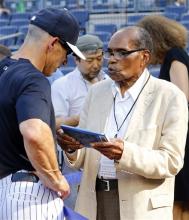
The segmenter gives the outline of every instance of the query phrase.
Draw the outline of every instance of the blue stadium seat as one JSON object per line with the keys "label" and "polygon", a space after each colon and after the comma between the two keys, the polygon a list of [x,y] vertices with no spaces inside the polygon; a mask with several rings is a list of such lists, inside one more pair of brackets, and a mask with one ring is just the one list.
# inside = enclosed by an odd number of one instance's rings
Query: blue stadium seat
{"label": "blue stadium seat", "polygon": [[117,26],[114,24],[95,24],[94,27],[94,31],[97,32],[95,31],[100,32],[98,31],[103,32],[110,32],[108,33],[112,34],[117,31]]}
{"label": "blue stadium seat", "polygon": [[13,26],[9,25],[10,26],[2,27],[0,30],[0,34],[3,35],[11,34],[16,33],[18,29],[17,26]]}
{"label": "blue stadium seat", "polygon": [[21,33],[23,33],[17,37],[16,45],[20,46],[24,41],[26,35],[28,30],[28,25],[23,25],[25,26],[20,26],[18,31]]}
{"label": "blue stadium seat", "polygon": [[121,24],[119,28],[124,28],[130,25],[127,24],[125,23],[123,24]]}
{"label": "blue stadium seat", "polygon": [[53,5],[53,1],[51,0],[46,0],[46,7],[51,7]]}
{"label": "blue stadium seat", "polygon": [[189,29],[189,20],[184,20],[179,22],[186,27],[188,31]]}
{"label": "blue stadium seat", "polygon": [[181,17],[181,21],[189,21],[189,13],[185,13],[187,14],[182,14]]}
{"label": "blue stadium seat", "polygon": [[88,33],[89,34],[90,34],[98,36],[102,41],[102,42],[106,42],[110,40],[111,34],[112,33],[101,31],[94,31],[96,32]]}
{"label": "blue stadium seat", "polygon": [[66,0],[47,0],[45,4],[46,4],[47,7],[52,6],[57,6],[66,7]]}
{"label": "blue stadium seat", "polygon": [[111,10],[112,9],[108,6],[110,5],[105,4],[101,4],[95,3],[93,5],[93,12],[98,13],[109,13]]}
{"label": "blue stadium seat", "polygon": [[17,1],[13,0],[8,0],[10,1],[6,0],[8,1],[3,1],[5,2],[5,6],[11,10],[11,12],[16,12],[17,8]]}
{"label": "blue stadium seat", "polygon": [[27,12],[31,12],[31,13],[38,10],[39,9],[39,5],[40,1],[32,0],[28,0],[26,1],[25,2],[25,7]]}
{"label": "blue stadium seat", "polygon": [[71,12],[76,18],[79,24],[81,31],[82,29],[85,33],[86,31],[86,24],[89,20],[89,11],[84,9],[79,9],[77,10],[71,10]]}
{"label": "blue stadium seat", "polygon": [[[0,35],[4,35],[4,36],[17,33],[18,29],[17,26],[4,26],[6,27],[1,27],[0,31]],[[14,45],[16,41],[16,38],[18,37],[13,37],[8,39],[7,39],[3,41],[3,44],[7,46]],[[2,41],[1,42],[2,44]]]}
{"label": "blue stadium seat", "polygon": [[28,25],[24,25],[19,27],[19,32],[21,32],[25,34],[27,33],[28,29]]}
{"label": "blue stadium seat", "polygon": [[156,6],[160,8],[164,9],[164,8],[167,4],[167,0],[160,0],[156,1]]}
{"label": "blue stadium seat", "polygon": [[5,20],[3,19],[10,20],[10,14],[6,13],[1,13],[0,16],[0,20],[2,19]]}
{"label": "blue stadium seat", "polygon": [[176,13],[166,12],[165,11],[164,16],[173,20],[174,20],[178,21],[179,19],[179,15]]}
{"label": "blue stadium seat", "polygon": [[93,0],[93,4],[92,5],[93,9],[92,12],[95,13],[110,13],[114,11],[115,12],[117,12],[121,10],[122,12],[127,10],[128,12],[128,7],[130,7],[130,1],[120,0],[121,1],[116,0],[118,1],[102,0]]}
{"label": "blue stadium seat", "polygon": [[31,15],[31,13],[27,12],[22,13],[20,12],[15,12],[17,13],[12,13],[11,15],[11,19],[30,19]]}
{"label": "blue stadium seat", "polygon": [[85,4],[86,4],[85,0],[79,0],[81,1],[75,0],[67,0],[66,3],[66,8],[70,9],[74,9],[83,8],[84,9],[85,8]]}
{"label": "blue stadium seat", "polygon": [[93,0],[93,3],[102,4],[108,4],[109,0]]}
{"label": "blue stadium seat", "polygon": [[118,2],[116,4],[116,1],[113,5],[114,8],[120,9],[124,9],[127,10],[125,9],[131,6],[131,5],[129,1],[122,1]]}
{"label": "blue stadium seat", "polygon": [[28,25],[29,23],[29,19],[11,19],[10,24],[10,25],[14,25],[20,27],[18,26]]}
{"label": "blue stadium seat", "polygon": [[0,27],[1,27],[9,25],[9,20],[5,19],[0,19]]}
{"label": "blue stadium seat", "polygon": [[173,5],[169,5],[165,7],[165,14],[168,13],[176,13],[178,16],[177,20],[179,21],[182,15],[182,14],[186,13],[188,9],[187,8],[186,6],[179,6]]}
{"label": "blue stadium seat", "polygon": [[146,15],[144,14],[140,14],[142,13],[138,14],[134,14],[128,15],[127,20],[127,26],[130,25],[134,25],[141,19]]}

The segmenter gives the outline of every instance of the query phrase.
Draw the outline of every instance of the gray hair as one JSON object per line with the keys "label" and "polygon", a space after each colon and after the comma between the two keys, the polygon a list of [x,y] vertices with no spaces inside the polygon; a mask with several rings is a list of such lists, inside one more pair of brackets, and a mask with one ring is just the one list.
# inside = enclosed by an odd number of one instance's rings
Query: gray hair
{"label": "gray hair", "polygon": [[153,42],[151,37],[149,33],[144,28],[138,27],[137,28],[139,37],[138,38],[137,40],[136,38],[135,44],[137,48],[145,48],[149,50],[151,54],[153,51]]}
{"label": "gray hair", "polygon": [[150,51],[151,54],[153,51],[153,42],[151,37],[149,33],[143,28],[136,26],[130,26],[122,29],[128,30],[132,30],[136,32],[135,37],[132,41],[132,44],[137,48],[144,48]]}

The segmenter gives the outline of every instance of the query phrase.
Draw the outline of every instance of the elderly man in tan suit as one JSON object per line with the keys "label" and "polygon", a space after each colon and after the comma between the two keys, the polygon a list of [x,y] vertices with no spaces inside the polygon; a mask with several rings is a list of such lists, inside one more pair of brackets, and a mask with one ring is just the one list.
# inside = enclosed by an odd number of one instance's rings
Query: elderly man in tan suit
{"label": "elderly man in tan suit", "polygon": [[152,48],[152,41],[149,35],[144,29],[137,27],[128,27],[117,32],[112,36],[108,46],[108,50],[104,55],[108,60],[108,64],[109,74],[111,79],[98,83],[92,87],[86,99],[85,105],[82,113],[79,126],[97,132],[105,133],[110,139],[108,142],[91,143],[91,148],[86,148],[72,138],[59,132],[59,142],[65,151],[70,166],[83,169],[83,175],[76,204],[76,210],[87,217],[91,220],[172,220],[172,211],[174,191],[174,178],[183,165],[184,149],[187,129],[188,113],[187,102],[183,93],[175,86],[171,83],[152,77],[146,68],[150,60]]}

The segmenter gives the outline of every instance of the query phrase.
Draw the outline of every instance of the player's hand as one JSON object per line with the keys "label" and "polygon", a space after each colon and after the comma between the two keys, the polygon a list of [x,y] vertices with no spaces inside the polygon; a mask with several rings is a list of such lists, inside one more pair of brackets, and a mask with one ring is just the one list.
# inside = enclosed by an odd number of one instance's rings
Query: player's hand
{"label": "player's hand", "polygon": [[111,141],[106,142],[99,142],[91,143],[91,146],[110,159],[115,160],[119,160],[121,157],[123,152],[124,146],[124,144],[123,140],[116,138],[112,139],[109,140]]}
{"label": "player's hand", "polygon": [[57,141],[58,143],[62,149],[69,152],[71,150],[77,150],[82,148],[85,147],[73,138],[70,136],[63,133],[62,129],[58,129],[60,130],[57,130]]}
{"label": "player's hand", "polygon": [[67,198],[69,196],[70,192],[70,188],[68,183],[65,177],[63,175],[61,179],[57,184],[57,192],[59,197],[63,199]]}
{"label": "player's hand", "polygon": [[48,175],[45,175],[36,171],[35,172],[35,173],[40,179],[45,186],[56,192],[57,192],[58,196],[64,199],[68,197],[70,193],[70,188],[68,183],[66,179],[61,173],[60,171],[54,172],[49,172]]}

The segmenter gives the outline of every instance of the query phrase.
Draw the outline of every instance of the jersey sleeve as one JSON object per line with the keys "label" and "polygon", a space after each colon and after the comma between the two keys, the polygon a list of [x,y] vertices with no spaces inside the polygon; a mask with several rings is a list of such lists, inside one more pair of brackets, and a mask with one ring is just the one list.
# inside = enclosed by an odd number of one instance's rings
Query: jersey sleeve
{"label": "jersey sleeve", "polygon": [[51,99],[51,90],[50,85],[47,79],[41,75],[37,76],[35,75],[24,80],[24,82],[22,85],[21,93],[18,97],[16,101],[16,110],[18,122],[20,123],[23,121],[34,118],[39,119],[40,119],[48,124],[50,123],[50,117],[52,104]]}

